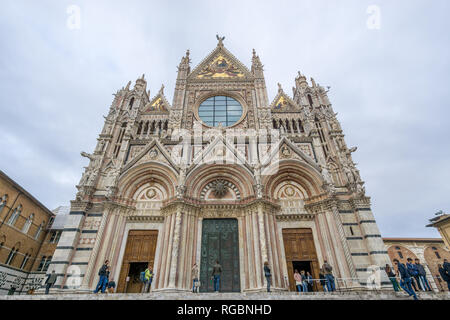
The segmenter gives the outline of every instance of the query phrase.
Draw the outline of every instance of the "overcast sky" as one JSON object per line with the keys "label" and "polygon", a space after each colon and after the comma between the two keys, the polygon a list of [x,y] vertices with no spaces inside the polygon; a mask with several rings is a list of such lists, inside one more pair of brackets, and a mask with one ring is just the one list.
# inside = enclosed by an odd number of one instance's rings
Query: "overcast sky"
{"label": "overcast sky", "polygon": [[[278,81],[289,95],[298,70],[325,86],[331,86],[330,99],[342,125],[348,146],[359,146],[353,157],[366,183],[367,194],[372,198],[372,209],[384,237],[438,237],[437,230],[424,227],[437,210],[450,211],[449,81],[450,77],[449,59],[450,1],[353,0],[303,1],[139,1],[35,1],[3,0],[0,15],[0,168],[49,208],[66,205],[73,199],[87,159],[80,157],[80,151],[92,152],[115,92],[130,80],[134,81],[145,72],[152,97],[164,82],[166,95],[172,102],[177,66],[188,48],[191,52],[193,68],[216,46],[216,33],[226,36],[225,47],[250,68],[252,48],[256,49],[264,65],[270,100],[276,95]],[[72,11],[67,12],[72,4],[81,10],[79,30]],[[382,16],[377,25],[377,9]]]}

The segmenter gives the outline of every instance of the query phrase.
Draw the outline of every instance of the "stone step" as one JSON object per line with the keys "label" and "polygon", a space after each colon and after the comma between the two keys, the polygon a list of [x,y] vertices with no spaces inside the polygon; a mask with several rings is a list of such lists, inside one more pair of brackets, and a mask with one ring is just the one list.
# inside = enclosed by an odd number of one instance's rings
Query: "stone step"
{"label": "stone step", "polygon": [[[277,292],[269,293],[265,292],[251,293],[185,293],[187,292],[167,293],[158,292],[156,293],[146,293],[142,294],[136,293],[131,294],[115,293],[96,294],[90,293],[75,294],[59,293],[54,293],[47,295],[38,294],[32,295],[24,295],[0,296],[0,299],[7,300],[412,300],[412,297],[408,297],[405,293],[385,292],[339,292],[329,293],[319,292],[298,294],[293,292]],[[417,293],[420,300],[450,300],[450,292],[444,292],[438,293],[421,292]]]}

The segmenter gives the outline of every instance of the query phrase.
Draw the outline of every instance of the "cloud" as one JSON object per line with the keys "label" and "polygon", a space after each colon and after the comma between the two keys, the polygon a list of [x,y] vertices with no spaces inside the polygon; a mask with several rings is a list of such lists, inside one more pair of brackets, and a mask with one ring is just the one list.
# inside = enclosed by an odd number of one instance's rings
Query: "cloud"
{"label": "cloud", "polygon": [[[229,1],[219,6],[214,1],[130,1],[118,3],[100,1],[11,1],[3,3],[0,15],[0,35],[3,45],[0,54],[1,148],[0,167],[50,208],[68,204],[75,194],[75,187],[87,162],[78,153],[93,150],[114,92],[145,73],[152,96],[165,84],[167,96],[171,99],[176,77],[176,67],[187,48],[191,49],[192,69],[216,46],[215,33],[226,36],[225,45],[243,63],[250,67],[251,51],[255,47],[265,67],[266,82],[271,102],[276,93],[278,81],[289,94],[298,70],[322,84],[331,86],[330,98],[342,124],[348,145],[360,147],[354,156],[372,200],[374,213],[384,236],[436,237],[436,230],[423,227],[438,209],[449,210],[449,146],[450,126],[446,125],[449,117],[449,43],[442,38],[450,23],[446,16],[450,6],[449,2],[435,0],[432,5],[425,1],[277,1]],[[382,14],[380,30],[367,30],[367,7],[373,4],[379,5]],[[81,8],[81,29],[67,29],[67,7],[74,4]]]}

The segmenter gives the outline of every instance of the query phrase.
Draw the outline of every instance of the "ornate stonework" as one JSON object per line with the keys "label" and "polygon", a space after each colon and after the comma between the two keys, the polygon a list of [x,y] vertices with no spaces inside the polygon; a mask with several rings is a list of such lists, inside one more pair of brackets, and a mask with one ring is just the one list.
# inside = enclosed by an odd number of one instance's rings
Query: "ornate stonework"
{"label": "ornate stonework", "polygon": [[[285,229],[310,229],[313,236],[315,250],[321,264],[325,256],[333,265],[336,277],[352,279],[351,288],[362,288],[364,269],[371,265],[383,266],[389,259],[377,228],[370,206],[370,198],[365,196],[364,184],[350,154],[357,150],[346,146],[342,130],[327,96],[327,91],[313,80],[309,83],[300,72],[296,79],[292,98],[280,86],[277,95],[269,103],[262,63],[254,50],[250,69],[245,66],[225,48],[222,36],[217,46],[192,72],[189,50],[179,64],[172,104],[164,96],[164,85],[152,99],[144,76],[137,79],[133,89],[130,82],[116,93],[94,153],[81,153],[90,161],[77,187],[76,200],[72,201],[72,212],[77,214],[70,228],[81,232],[66,233],[66,246],[55,253],[67,259],[67,264],[56,265],[57,273],[65,274],[72,261],[76,262],[83,280],[76,290],[91,290],[97,282],[97,270],[106,258],[112,263],[115,280],[125,279],[128,266],[123,264],[128,238],[128,230],[158,230],[157,245],[152,263],[156,273],[153,290],[190,290],[190,266],[200,260],[201,249],[202,219],[237,219],[239,247],[239,286],[241,291],[264,291],[264,278],[260,269],[267,259],[275,275],[273,285],[276,290],[287,290],[285,279],[290,269],[284,252],[283,233]],[[234,124],[226,128],[220,125],[212,128],[201,121],[205,114],[213,114],[220,122],[230,118]],[[204,105],[206,112],[202,115],[199,106],[209,97],[217,97]]]}

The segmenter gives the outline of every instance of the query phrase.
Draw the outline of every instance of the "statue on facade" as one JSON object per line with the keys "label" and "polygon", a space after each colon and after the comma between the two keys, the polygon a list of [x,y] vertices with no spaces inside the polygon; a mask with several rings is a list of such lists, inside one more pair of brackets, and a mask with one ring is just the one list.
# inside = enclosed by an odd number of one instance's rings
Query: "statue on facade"
{"label": "statue on facade", "polygon": [[259,162],[254,165],[255,178],[256,182],[255,189],[257,197],[258,198],[262,198],[263,196],[263,187],[261,179],[261,169],[262,167],[260,163]]}
{"label": "statue on facade", "polygon": [[217,34],[216,33],[216,37],[218,41],[218,45],[221,46],[223,46],[223,40],[225,40],[225,36],[221,37]]}
{"label": "statue on facade", "polygon": [[119,165],[115,164],[114,164],[107,170],[105,180],[105,187],[108,192],[107,193],[107,198],[108,198],[112,197],[115,192],[118,180],[119,179],[120,169]]}
{"label": "statue on facade", "polygon": [[323,176],[325,181],[332,184],[332,179],[330,174],[327,168],[327,166],[319,165],[321,170],[321,172]]}
{"label": "statue on facade", "polygon": [[343,170],[346,176],[349,183],[350,184],[356,183],[355,182],[355,181],[353,173],[349,166],[346,164],[343,165]]}
{"label": "statue on facade", "polygon": [[176,190],[176,194],[178,198],[180,198],[184,196],[186,189],[185,183],[186,177],[186,175],[187,167],[183,165],[180,168],[180,172],[178,178]]}

